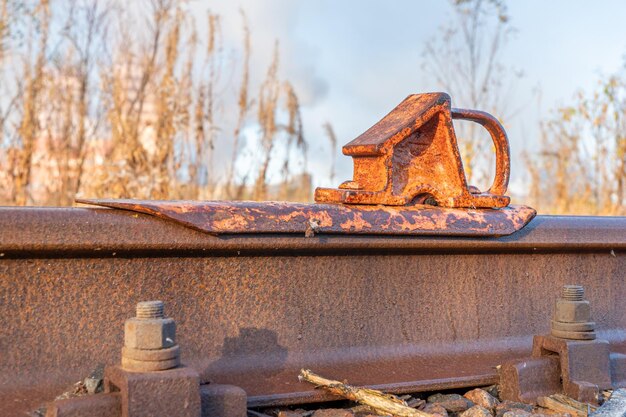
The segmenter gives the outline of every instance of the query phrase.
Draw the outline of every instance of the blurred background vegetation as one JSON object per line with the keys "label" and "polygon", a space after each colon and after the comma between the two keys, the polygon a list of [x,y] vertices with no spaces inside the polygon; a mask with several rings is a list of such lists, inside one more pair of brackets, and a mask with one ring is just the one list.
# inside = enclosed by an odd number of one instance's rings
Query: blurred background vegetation
{"label": "blurred background vegetation", "polygon": [[[280,39],[275,41],[269,67],[251,67],[254,34],[243,9],[240,13],[241,44],[234,50],[224,47],[221,15],[210,12],[199,17],[184,0],[154,0],[129,3],[110,0],[0,0],[0,205],[72,205],[75,197],[163,199],[269,199],[307,201],[312,199],[312,185],[320,175],[333,185],[347,178],[336,178],[338,148],[353,137],[337,138],[331,120],[323,125],[324,137],[305,138],[298,92],[291,81],[280,77]],[[600,79],[595,90],[579,93],[569,106],[556,109],[538,123],[539,145],[511,157],[523,160],[527,172],[524,195],[514,195],[515,200],[534,206],[542,213],[626,215],[626,77],[621,72]],[[502,57],[514,32],[505,2],[495,0],[455,0],[452,13],[436,35],[424,43],[423,68],[432,78],[432,90],[448,91],[456,102],[497,115],[505,123],[519,113],[520,108],[510,108],[510,96],[523,71],[508,66]],[[493,149],[472,123],[461,123],[456,125],[468,179],[473,184],[487,183],[493,169]],[[326,172],[316,172],[308,166],[312,142],[325,141],[332,152],[327,156]]]}

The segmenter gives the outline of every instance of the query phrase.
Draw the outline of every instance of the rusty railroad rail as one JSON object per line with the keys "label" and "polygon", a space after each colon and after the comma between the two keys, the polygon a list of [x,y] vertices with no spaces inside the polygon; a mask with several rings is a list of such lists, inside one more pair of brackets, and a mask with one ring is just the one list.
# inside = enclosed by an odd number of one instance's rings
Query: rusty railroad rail
{"label": "rusty railroad rail", "polygon": [[322,394],[296,382],[299,368],[305,366],[364,385],[374,385],[397,393],[487,384],[497,381],[495,366],[504,361],[523,358],[531,352],[533,334],[548,333],[551,307],[561,286],[574,281],[585,286],[593,308],[598,336],[610,341],[611,351],[626,353],[626,312],[622,306],[626,260],[626,218],[538,216],[517,234],[498,238],[420,237],[318,235],[311,237],[288,235],[210,235],[143,214],[105,209],[1,208],[0,213],[0,313],[4,331],[0,340],[0,402],[4,413],[31,408],[50,399],[101,363],[119,363],[123,324],[138,300],[159,299],[165,301],[170,316],[177,319],[179,343],[183,346],[182,361],[198,370],[203,381],[233,384],[246,389],[249,405],[298,403],[325,400]]}

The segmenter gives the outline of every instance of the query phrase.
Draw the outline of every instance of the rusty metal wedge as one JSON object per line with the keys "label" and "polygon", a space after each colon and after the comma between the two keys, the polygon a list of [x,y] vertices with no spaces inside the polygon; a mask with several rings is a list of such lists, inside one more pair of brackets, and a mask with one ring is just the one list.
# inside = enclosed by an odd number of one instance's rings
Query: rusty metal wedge
{"label": "rusty metal wedge", "polygon": [[144,213],[171,220],[189,227],[213,234],[270,233],[291,233],[312,234],[319,233],[342,234],[479,236],[501,236],[508,235],[524,227],[536,214],[535,210],[526,206],[510,206],[498,210],[441,208],[428,205],[400,206],[364,206],[332,204],[310,204],[281,202],[221,201],[164,201],[120,200],[88,200],[80,199],[76,202]]}

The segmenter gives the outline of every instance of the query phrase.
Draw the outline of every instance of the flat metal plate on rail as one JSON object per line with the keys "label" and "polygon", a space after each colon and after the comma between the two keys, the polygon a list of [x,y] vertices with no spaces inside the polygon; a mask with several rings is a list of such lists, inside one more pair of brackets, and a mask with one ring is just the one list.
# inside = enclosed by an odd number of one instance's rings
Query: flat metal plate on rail
{"label": "flat metal plate on rail", "polygon": [[220,201],[168,201],[103,199],[99,200],[79,199],[79,203],[95,205],[144,213],[171,220],[195,229],[214,234],[267,233],[299,233],[399,235],[485,236],[502,236],[509,235],[523,228],[536,214],[535,210],[526,206],[510,206],[499,209],[466,209],[437,207],[429,205],[397,206],[329,204],[310,204],[286,202]]}

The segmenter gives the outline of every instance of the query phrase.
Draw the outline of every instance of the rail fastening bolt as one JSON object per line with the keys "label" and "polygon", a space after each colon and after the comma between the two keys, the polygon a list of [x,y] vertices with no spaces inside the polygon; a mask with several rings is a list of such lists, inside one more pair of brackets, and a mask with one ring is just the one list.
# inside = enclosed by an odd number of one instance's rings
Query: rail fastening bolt
{"label": "rail fastening bolt", "polygon": [[174,368],[180,364],[180,350],[176,342],[175,332],[176,328],[174,319],[164,317],[164,303],[160,301],[146,301],[136,304],[136,316],[125,321],[124,346],[122,350],[122,367],[128,370],[145,372],[158,371]]}
{"label": "rail fastening bolt", "polygon": [[551,332],[552,336],[565,339],[582,340],[592,340],[596,338],[595,329],[595,323],[591,321],[591,311],[589,301],[584,299],[584,287],[580,285],[564,285],[561,290],[560,297],[556,300],[554,314],[551,324]]}

